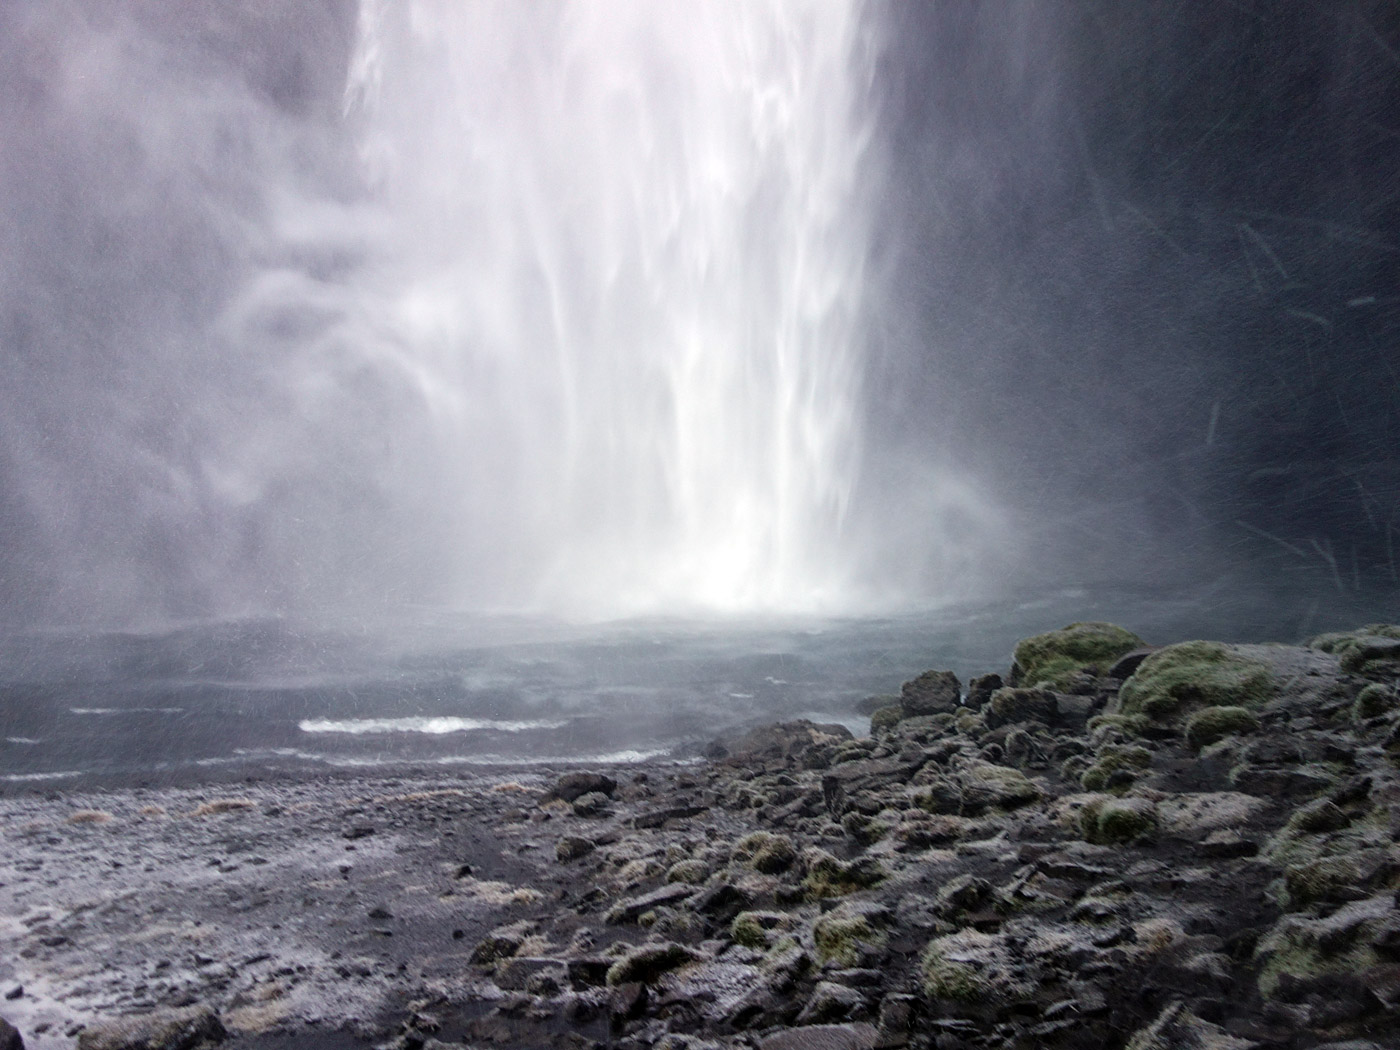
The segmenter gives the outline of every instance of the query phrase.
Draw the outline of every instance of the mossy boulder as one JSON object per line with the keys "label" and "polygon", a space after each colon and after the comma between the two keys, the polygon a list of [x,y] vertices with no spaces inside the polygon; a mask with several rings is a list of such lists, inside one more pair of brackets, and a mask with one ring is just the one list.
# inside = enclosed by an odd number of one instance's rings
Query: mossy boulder
{"label": "mossy boulder", "polygon": [[887,876],[884,868],[876,858],[860,858],[846,863],[826,851],[816,847],[812,847],[804,851],[803,858],[808,872],[802,882],[802,888],[809,899],[816,900],[838,897],[877,885]]}
{"label": "mossy boulder", "polygon": [[1114,845],[1125,844],[1151,836],[1157,829],[1157,817],[1154,804],[1147,799],[1105,797],[1089,801],[1080,812],[1080,827],[1086,841],[1099,845]]}
{"label": "mossy boulder", "polygon": [[1291,909],[1307,907],[1320,902],[1337,902],[1351,900],[1364,895],[1366,887],[1384,881],[1389,870],[1386,851],[1374,848],[1324,856],[1307,862],[1290,865],[1284,871],[1283,882],[1286,893],[1285,901]]}
{"label": "mossy boulder", "polygon": [[1253,1040],[1238,1038],[1219,1026],[1205,1021],[1189,1011],[1182,1002],[1178,1001],[1168,1005],[1151,1024],[1137,1031],[1129,1040],[1126,1050],[1251,1050],[1259,1044]]}
{"label": "mossy boulder", "polygon": [[1308,643],[1310,647],[1334,654],[1339,658],[1342,670],[1355,674],[1392,676],[1400,672],[1400,625],[1376,623],[1364,626],[1353,631],[1324,634],[1314,638]]}
{"label": "mossy boulder", "polygon": [[1098,791],[1117,786],[1120,781],[1125,786],[1129,786],[1137,773],[1151,766],[1152,754],[1147,748],[1137,745],[1110,745],[1100,748],[1093,763],[1080,776],[1081,785],[1087,790]]}
{"label": "mossy boulder", "polygon": [[1398,920],[1393,895],[1388,893],[1346,904],[1323,919],[1297,913],[1285,915],[1261,938],[1255,952],[1259,990],[1266,998],[1291,997],[1329,977],[1348,977],[1363,973],[1383,961],[1374,945]]}
{"label": "mossy boulder", "polygon": [[817,918],[812,927],[813,942],[819,961],[836,963],[842,966],[857,966],[868,952],[881,948],[886,943],[886,936],[878,927],[888,921],[888,910],[869,904],[853,904],[848,902]]}
{"label": "mossy boulder", "polygon": [[1242,656],[1233,647],[1214,642],[1192,641],[1166,647],[1148,656],[1121,688],[1119,698],[1121,714],[1141,715],[1158,724],[1180,725],[1195,712],[1207,707],[1238,707],[1252,710],[1260,708],[1276,694],[1277,686],[1270,668],[1262,662]]}
{"label": "mossy boulder", "polygon": [[797,858],[797,850],[788,837],[767,832],[755,832],[740,839],[734,846],[733,857],[762,874],[778,874],[788,869]]}
{"label": "mossy boulder", "polygon": [[1210,706],[1197,711],[1187,719],[1184,730],[1185,743],[1192,749],[1198,751],[1229,736],[1255,732],[1259,729],[1260,724],[1257,716],[1247,708],[1240,706]]}
{"label": "mossy boulder", "polygon": [[1014,651],[1015,664],[1018,670],[1017,684],[1032,685],[1046,685],[1052,688],[1065,688],[1082,670],[1097,675],[1103,675],[1118,658],[1130,651],[1145,646],[1144,641],[1133,633],[1113,624],[1098,622],[1080,622],[1071,624],[1062,629],[1030,637],[1019,642]]}
{"label": "mossy boulder", "polygon": [[928,997],[976,1013],[1034,1000],[1039,989],[1033,969],[1027,967],[1004,935],[965,929],[933,940],[926,947],[921,957],[922,988]]}
{"label": "mossy boulder", "polygon": [[741,912],[735,917],[730,927],[730,936],[736,943],[753,949],[766,950],[771,947],[782,933],[795,927],[795,919],[787,913],[775,911],[750,910]]}
{"label": "mossy boulder", "polygon": [[664,974],[698,960],[696,953],[680,944],[667,942],[646,944],[629,951],[618,959],[609,969],[606,976],[606,983],[611,986],[633,983],[651,983]]}
{"label": "mossy boulder", "polygon": [[667,870],[665,878],[667,883],[677,883],[698,884],[703,883],[709,874],[709,866],[703,861],[693,858],[680,861]]}
{"label": "mossy boulder", "polygon": [[1055,694],[1048,690],[1040,689],[1004,687],[992,693],[982,712],[986,725],[993,728],[1005,725],[1025,722],[1054,723],[1059,713],[1059,705]]}
{"label": "mossy boulder", "polygon": [[890,705],[878,709],[871,714],[871,734],[879,733],[894,728],[905,716],[903,708],[898,705]]}
{"label": "mossy boulder", "polygon": [[1353,718],[1357,721],[1383,716],[1400,708],[1400,693],[1395,688],[1378,683],[1370,683],[1357,694],[1352,710]]}
{"label": "mossy boulder", "polygon": [[974,759],[952,773],[943,774],[929,780],[926,788],[914,797],[915,804],[930,813],[966,816],[974,816],[991,809],[1011,810],[1039,800],[1042,796],[1041,788],[1016,768]]}

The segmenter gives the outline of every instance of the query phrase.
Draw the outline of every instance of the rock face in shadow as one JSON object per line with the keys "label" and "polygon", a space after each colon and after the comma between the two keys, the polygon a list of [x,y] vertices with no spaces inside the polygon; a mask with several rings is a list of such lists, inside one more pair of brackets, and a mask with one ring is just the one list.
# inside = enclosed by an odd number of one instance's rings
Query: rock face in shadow
{"label": "rock face in shadow", "polygon": [[963,703],[939,671],[904,693],[942,696],[937,712],[881,714],[868,737],[804,720],[730,734],[701,762],[247,784],[235,804],[208,791],[139,791],[0,799],[8,852],[0,859],[0,897],[17,933],[0,982],[27,989],[6,1006],[20,1031],[94,1050],[193,1050],[227,1035],[243,1047],[271,1037],[412,1050],[457,1045],[692,1050],[816,1047],[868,1050],[1294,1049],[1392,1046],[1400,1020],[1400,703],[1382,624],[1310,647],[1191,644],[1139,652],[1129,669],[1097,650],[1055,670],[1063,688],[978,679],[979,705]]}

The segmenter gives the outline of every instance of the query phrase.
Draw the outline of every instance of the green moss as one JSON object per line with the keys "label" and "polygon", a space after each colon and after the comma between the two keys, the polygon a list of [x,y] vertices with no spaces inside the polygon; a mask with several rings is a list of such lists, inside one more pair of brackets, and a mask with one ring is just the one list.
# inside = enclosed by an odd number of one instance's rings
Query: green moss
{"label": "green moss", "polygon": [[791,840],[786,837],[766,832],[755,832],[740,839],[734,846],[733,857],[763,874],[777,874],[788,869],[797,858],[797,851]]}
{"label": "green moss", "polygon": [[891,825],[887,822],[870,817],[855,811],[845,813],[841,821],[842,828],[854,841],[863,847],[871,846],[885,836],[891,829]]}
{"label": "green moss", "polygon": [[1306,863],[1291,865],[1285,869],[1283,880],[1289,906],[1295,910],[1320,901],[1331,900],[1352,891],[1365,880],[1359,854],[1343,854],[1336,856],[1326,856]]}
{"label": "green moss", "polygon": [[790,928],[794,921],[791,916],[781,912],[767,911],[744,911],[734,918],[730,928],[730,936],[738,944],[758,950],[767,950],[770,946],[770,942],[779,930]]}
{"label": "green moss", "polygon": [[1361,721],[1390,713],[1400,706],[1400,695],[1393,688],[1377,683],[1371,683],[1364,687],[1358,694],[1353,706],[1353,716],[1356,721]]}
{"label": "green moss", "polygon": [[1145,716],[1157,723],[1176,724],[1188,713],[1208,706],[1259,708],[1276,693],[1276,685],[1268,666],[1236,655],[1219,643],[1194,641],[1170,646],[1149,655],[1120,689],[1119,700],[1123,714]]}
{"label": "green moss", "polygon": [[1122,655],[1145,644],[1138,636],[1116,625],[1097,622],[1072,623],[1065,628],[1027,638],[1018,643],[1014,651],[1015,662],[1021,670],[1021,683],[1030,685],[1045,684],[1051,687],[1065,687],[1082,669],[1101,675]]}
{"label": "green moss", "polygon": [[1326,633],[1315,637],[1306,644],[1310,647],[1340,655],[1357,644],[1369,638],[1377,638],[1400,639],[1400,624],[1372,623],[1351,631]]}
{"label": "green moss", "polygon": [[1331,974],[1359,974],[1379,964],[1381,960],[1377,952],[1365,942],[1372,932],[1372,923],[1360,923],[1349,939],[1329,936],[1323,924],[1304,917],[1290,915],[1283,918],[1261,939],[1254,957],[1259,965],[1258,988],[1266,998],[1274,997],[1284,974],[1303,980],[1310,980]]}
{"label": "green moss", "polygon": [[985,728],[985,720],[980,714],[969,709],[965,709],[958,712],[952,719],[952,723],[959,732],[966,733],[973,733]]}
{"label": "green moss", "polygon": [[1319,799],[1302,806],[1294,812],[1285,826],[1285,833],[1322,833],[1339,831],[1351,824],[1351,819],[1345,811],[1328,799]]}
{"label": "green moss", "polygon": [[1156,828],[1155,808],[1148,800],[1103,798],[1094,800],[1085,805],[1080,814],[1081,831],[1088,842],[1101,845],[1126,844],[1150,835]]}
{"label": "green moss", "polygon": [[709,873],[709,867],[703,862],[696,859],[686,859],[675,864],[666,872],[666,882],[671,883],[703,883]]}
{"label": "green moss", "polygon": [[845,914],[839,909],[817,919],[813,926],[813,940],[820,962],[834,961],[843,966],[854,966],[860,961],[862,944],[878,947],[885,943],[885,936],[871,927],[865,916]]}
{"label": "green moss", "polygon": [[1011,767],[985,762],[977,762],[967,767],[963,780],[963,792],[975,808],[983,806],[1010,810],[1039,800],[1042,793],[1035,783],[1018,770]]}
{"label": "green moss", "polygon": [[899,704],[882,707],[871,713],[871,730],[872,734],[891,729],[903,719],[903,709]]}
{"label": "green moss", "polygon": [[1151,720],[1142,715],[1129,715],[1118,713],[1109,713],[1095,716],[1088,721],[1086,728],[1091,737],[1114,730],[1128,737],[1139,737],[1151,726]]}
{"label": "green moss", "polygon": [[1148,749],[1138,746],[1108,745],[1100,749],[1093,764],[1081,774],[1080,781],[1085,790],[1098,791],[1105,789],[1112,774],[1121,770],[1143,770],[1151,765],[1152,754]]}
{"label": "green moss", "polygon": [[1192,715],[1186,723],[1184,736],[1187,746],[1197,751],[1228,736],[1257,731],[1260,724],[1256,715],[1247,708],[1239,706],[1214,706],[1204,708]]}
{"label": "green moss", "polygon": [[806,855],[808,871],[802,883],[803,889],[809,899],[814,900],[838,897],[876,885],[886,877],[886,873],[878,861],[873,858],[863,858],[847,863],[820,849],[810,849]]}
{"label": "green moss", "polygon": [[942,999],[967,1004],[977,1004],[988,998],[990,989],[977,970],[971,966],[948,959],[937,941],[925,948],[921,961],[922,983],[925,994],[934,999]]}

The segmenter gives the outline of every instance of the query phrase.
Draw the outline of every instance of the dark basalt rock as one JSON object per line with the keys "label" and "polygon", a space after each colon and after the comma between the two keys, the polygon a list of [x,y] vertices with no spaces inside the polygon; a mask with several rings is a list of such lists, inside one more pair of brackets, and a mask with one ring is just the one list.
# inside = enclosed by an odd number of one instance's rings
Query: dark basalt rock
{"label": "dark basalt rock", "polygon": [[583,796],[596,793],[612,799],[617,787],[617,781],[611,777],[601,774],[589,772],[571,772],[561,776],[546,795],[544,801],[561,800],[572,804]]}
{"label": "dark basalt rock", "polygon": [[960,682],[951,671],[928,671],[903,684],[901,690],[900,705],[906,718],[954,712],[960,707],[961,691]]}

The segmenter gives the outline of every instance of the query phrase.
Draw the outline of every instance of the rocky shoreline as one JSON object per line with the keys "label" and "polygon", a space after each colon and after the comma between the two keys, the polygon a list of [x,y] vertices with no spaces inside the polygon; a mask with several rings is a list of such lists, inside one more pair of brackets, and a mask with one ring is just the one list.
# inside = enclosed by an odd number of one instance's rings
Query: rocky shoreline
{"label": "rocky shoreline", "polygon": [[1291,647],[1193,643],[1154,649],[1119,627],[1083,623],[1022,641],[1010,670],[965,682],[935,670],[868,704],[872,734],[857,740],[843,726],[785,722],[716,741],[703,761],[617,767],[287,780],[216,786],[27,794],[0,801],[0,1049],[179,1050],[196,1047],[433,1047],[884,1048],[1372,1049],[1400,1044],[1400,628],[1381,624]]}

